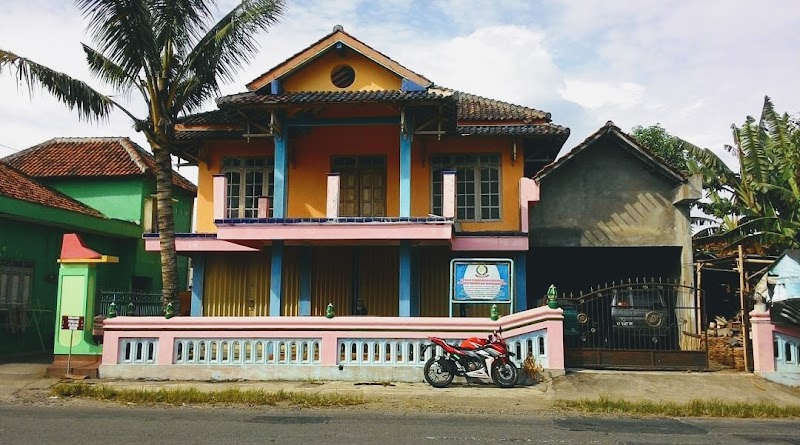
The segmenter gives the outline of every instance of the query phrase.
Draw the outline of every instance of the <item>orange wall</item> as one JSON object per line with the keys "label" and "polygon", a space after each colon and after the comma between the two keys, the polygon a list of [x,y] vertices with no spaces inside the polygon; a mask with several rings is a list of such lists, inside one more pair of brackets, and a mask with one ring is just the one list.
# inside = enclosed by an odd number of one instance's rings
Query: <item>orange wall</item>
{"label": "orange wall", "polygon": [[[335,50],[323,55],[295,73],[284,79],[281,84],[283,91],[289,92],[300,91],[350,91],[373,90],[399,90],[401,85],[401,78],[397,75],[375,63],[362,55],[348,49],[342,57]],[[335,87],[329,78],[333,69],[340,64],[350,65],[355,70],[355,79],[352,85],[346,88]]]}
{"label": "orange wall", "polygon": [[399,129],[394,126],[346,126],[342,127],[315,127],[310,134],[289,139],[290,150],[294,153],[295,163],[289,167],[289,186],[287,216],[292,217],[324,217],[326,212],[327,175],[331,170],[331,157],[336,156],[363,155],[386,155],[386,203],[388,216],[399,216]]}
{"label": "orange wall", "polygon": [[[331,169],[331,157],[336,156],[363,155],[385,155],[387,161],[386,194],[387,216],[399,216],[399,129],[394,126],[375,126],[314,127],[310,134],[289,137],[289,157],[287,217],[324,217],[326,210],[327,176]],[[412,216],[424,216],[431,212],[430,195],[430,156],[439,153],[501,153],[502,201],[501,220],[494,222],[462,222],[462,231],[506,231],[519,230],[519,178],[523,176],[523,161],[520,147],[517,160],[512,162],[512,143],[510,138],[468,137],[448,137],[441,141],[428,137],[416,137],[412,146]],[[272,156],[274,152],[273,140],[262,140],[207,143],[208,164],[200,163],[197,208],[197,232],[214,232],[212,175],[220,173],[222,156]]]}

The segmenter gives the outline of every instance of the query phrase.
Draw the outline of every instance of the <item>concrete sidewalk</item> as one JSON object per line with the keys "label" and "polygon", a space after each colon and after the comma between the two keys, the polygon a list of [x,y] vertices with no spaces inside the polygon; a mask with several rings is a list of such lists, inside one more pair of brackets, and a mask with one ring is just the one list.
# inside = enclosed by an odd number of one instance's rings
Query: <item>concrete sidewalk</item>
{"label": "concrete sidewalk", "polygon": [[[752,374],[729,371],[705,372],[596,371],[580,370],[531,386],[522,386],[512,389],[502,389],[487,385],[467,385],[457,380],[450,388],[436,389],[424,383],[395,383],[386,385],[367,382],[325,382],[311,381],[289,382],[256,382],[250,381],[224,382],[142,381],[91,379],[82,381],[91,384],[103,384],[115,388],[157,389],[162,388],[192,387],[205,391],[216,391],[233,387],[268,391],[337,392],[360,393],[369,401],[362,409],[377,409],[424,410],[473,413],[485,412],[528,413],[552,410],[555,402],[561,400],[596,399],[602,396],[631,401],[657,401],[684,403],[697,399],[716,399],[726,402],[768,402],[780,405],[800,405],[800,388],[790,388],[767,381]],[[64,403],[52,397],[49,389],[62,379],[44,377],[45,363],[0,363],[0,403]]]}

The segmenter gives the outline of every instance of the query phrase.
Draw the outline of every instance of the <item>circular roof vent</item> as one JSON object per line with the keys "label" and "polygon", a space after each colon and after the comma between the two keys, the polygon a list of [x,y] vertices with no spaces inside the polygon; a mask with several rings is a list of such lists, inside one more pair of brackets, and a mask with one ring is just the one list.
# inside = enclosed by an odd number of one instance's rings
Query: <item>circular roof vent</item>
{"label": "circular roof vent", "polygon": [[342,31],[344,31],[344,29],[342,25],[338,24],[333,27],[333,32]]}
{"label": "circular roof vent", "polygon": [[336,87],[341,88],[346,88],[353,84],[355,77],[355,72],[353,68],[349,65],[345,64],[335,66],[331,72],[330,78],[332,82]]}

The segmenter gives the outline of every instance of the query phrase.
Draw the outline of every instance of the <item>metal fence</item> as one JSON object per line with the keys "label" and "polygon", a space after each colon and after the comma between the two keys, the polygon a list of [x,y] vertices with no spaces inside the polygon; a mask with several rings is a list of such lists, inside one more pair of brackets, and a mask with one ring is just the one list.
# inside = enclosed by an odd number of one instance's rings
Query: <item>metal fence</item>
{"label": "metal fence", "polygon": [[[132,290],[125,291],[113,290],[100,290],[98,293],[99,297],[96,309],[96,315],[108,316],[109,307],[113,301],[116,308],[116,314],[119,316],[159,316],[164,314],[160,292],[147,292]],[[174,314],[180,314],[180,302],[176,299],[173,303]]]}
{"label": "metal fence", "polygon": [[568,348],[580,348],[616,350],[651,350],[674,351],[689,350],[698,351],[706,349],[702,327],[703,317],[700,294],[695,288],[678,284],[653,280],[632,280],[625,283],[613,283],[576,296],[558,298],[564,312],[565,343]]}

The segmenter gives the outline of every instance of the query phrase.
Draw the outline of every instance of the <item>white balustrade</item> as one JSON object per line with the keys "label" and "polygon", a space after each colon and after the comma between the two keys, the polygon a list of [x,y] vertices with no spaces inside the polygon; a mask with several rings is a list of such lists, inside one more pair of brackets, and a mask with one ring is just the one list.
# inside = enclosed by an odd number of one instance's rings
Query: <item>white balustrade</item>
{"label": "white balustrade", "polygon": [[800,339],[778,333],[774,333],[774,338],[777,354],[775,359],[776,371],[779,372],[800,372],[800,360],[798,357],[800,341]]}
{"label": "white balustrade", "polygon": [[172,362],[176,364],[229,365],[258,364],[281,364],[288,365],[319,364],[321,353],[321,339],[302,338],[288,339],[224,338],[176,338],[174,345]]}
{"label": "white balustrade", "polygon": [[158,346],[158,338],[120,338],[118,363],[123,364],[154,364],[155,362]]}

